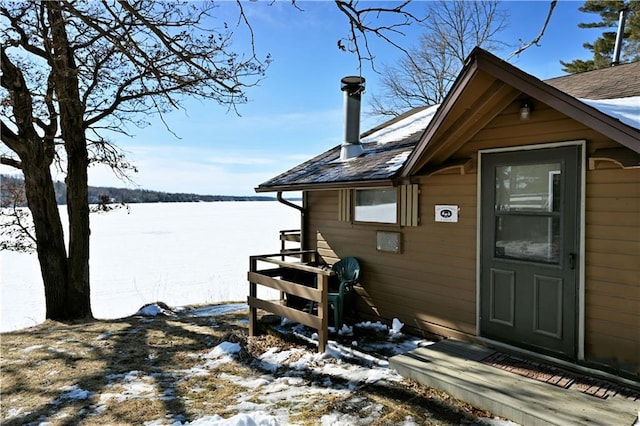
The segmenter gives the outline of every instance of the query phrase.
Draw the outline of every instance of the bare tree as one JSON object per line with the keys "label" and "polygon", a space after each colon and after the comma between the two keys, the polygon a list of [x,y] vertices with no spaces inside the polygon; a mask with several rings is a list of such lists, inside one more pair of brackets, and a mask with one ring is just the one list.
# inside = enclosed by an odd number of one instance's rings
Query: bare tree
{"label": "bare tree", "polygon": [[[144,126],[149,115],[160,115],[182,106],[180,101],[191,97],[212,101],[232,110],[247,100],[245,91],[260,80],[270,61],[269,56],[258,59],[253,48],[253,31],[245,15],[242,2],[237,0],[238,19],[236,23],[213,26],[215,7],[212,2],[159,2],[151,0],[44,1],[30,0],[20,2],[1,0],[0,19],[3,26],[0,47],[2,77],[0,95],[1,138],[0,163],[20,169],[24,175],[26,199],[33,218],[38,257],[45,290],[46,317],[57,320],[91,318],[89,275],[89,242],[88,167],[93,162],[105,163],[123,177],[133,168],[119,149],[106,138],[109,132],[128,133],[128,126]],[[357,54],[360,62],[373,59],[366,36],[386,37],[408,23],[411,15],[403,11],[408,2],[394,8],[361,8],[356,1],[336,1],[337,8],[348,16],[351,33],[344,39],[351,42],[349,49]],[[56,165],[66,173],[69,246],[67,250],[55,196],[51,165]],[[251,39],[247,54],[236,52],[231,47],[233,32],[239,25],[249,29]],[[392,14],[401,18],[397,24],[369,26],[366,19],[373,14]]]}
{"label": "bare tree", "polygon": [[461,0],[451,1],[439,0],[428,5],[428,16],[423,24],[425,30],[417,47],[408,49],[408,55],[401,58],[397,64],[384,66],[381,75],[382,93],[371,96],[371,115],[396,116],[414,107],[437,104],[443,100],[453,82],[464,65],[464,61],[473,48],[480,46],[488,50],[492,50],[505,45],[496,37],[505,27],[507,16],[500,8],[500,2],[496,0],[466,1]]}
{"label": "bare tree", "polygon": [[[65,320],[91,317],[89,278],[89,215],[87,169],[92,160],[107,161],[116,171],[128,166],[120,152],[103,136],[106,130],[126,133],[127,124],[140,125],[140,118],[151,112],[161,114],[179,106],[184,95],[212,100],[230,108],[246,100],[244,90],[255,83],[264,71],[269,59],[260,61],[251,53],[246,57],[232,51],[229,45],[232,34],[228,27],[206,30],[207,20],[214,9],[211,3],[184,3],[137,0],[130,3],[104,0],[99,2],[4,2],[0,7],[0,15],[8,29],[3,36],[1,48],[2,86],[2,141],[14,155],[2,157],[2,163],[19,167],[24,174],[26,198],[33,217],[39,262],[44,283],[47,318]],[[55,198],[50,167],[59,154],[66,170],[69,237],[68,255]]]}

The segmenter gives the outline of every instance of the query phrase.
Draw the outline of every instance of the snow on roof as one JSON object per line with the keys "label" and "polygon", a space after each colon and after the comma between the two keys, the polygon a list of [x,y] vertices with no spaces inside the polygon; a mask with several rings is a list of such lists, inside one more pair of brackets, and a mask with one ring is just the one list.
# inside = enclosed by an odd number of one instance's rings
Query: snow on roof
{"label": "snow on roof", "polygon": [[372,143],[385,144],[389,142],[397,141],[408,137],[418,132],[424,131],[435,115],[440,105],[438,104],[426,108],[401,120],[384,127],[361,139],[361,143]]}
{"label": "snow on roof", "polygon": [[595,100],[581,98],[580,101],[596,109],[605,114],[617,119],[625,124],[640,130],[640,96],[633,96],[631,97]]}

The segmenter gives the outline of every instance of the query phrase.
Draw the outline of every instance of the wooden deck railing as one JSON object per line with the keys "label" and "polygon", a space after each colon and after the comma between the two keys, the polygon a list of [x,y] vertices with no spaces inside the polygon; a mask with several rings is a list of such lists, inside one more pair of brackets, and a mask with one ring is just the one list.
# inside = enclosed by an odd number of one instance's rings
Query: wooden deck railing
{"label": "wooden deck railing", "polygon": [[[320,353],[325,351],[328,338],[328,309],[327,300],[329,277],[335,274],[330,268],[314,266],[317,255],[316,251],[306,250],[300,250],[295,252],[287,253],[288,256],[296,256],[302,259],[310,259],[309,263],[282,260],[282,253],[250,256],[250,269],[248,274],[249,288],[248,304],[250,312],[249,317],[249,334],[254,337],[257,332],[257,308],[308,326],[318,331],[318,349]],[[313,311],[307,312],[287,306],[280,302],[259,299],[257,295],[258,284],[302,299],[317,304],[317,315]],[[302,282],[289,281],[290,277],[294,276],[301,272],[313,279]],[[267,269],[259,269],[259,265],[268,264]]]}
{"label": "wooden deck railing", "polygon": [[[301,238],[301,232],[298,228],[294,230],[280,230],[280,237],[281,247],[280,254],[285,255],[291,256],[291,253],[295,253],[301,250],[300,248]],[[287,242],[297,243],[297,248],[287,248]]]}

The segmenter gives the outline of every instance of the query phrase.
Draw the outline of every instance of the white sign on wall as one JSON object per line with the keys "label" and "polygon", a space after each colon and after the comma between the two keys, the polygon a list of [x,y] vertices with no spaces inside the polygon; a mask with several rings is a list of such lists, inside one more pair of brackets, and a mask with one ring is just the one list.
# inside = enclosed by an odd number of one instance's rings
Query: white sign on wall
{"label": "white sign on wall", "polygon": [[435,222],[458,222],[458,218],[459,206],[455,205],[435,205]]}

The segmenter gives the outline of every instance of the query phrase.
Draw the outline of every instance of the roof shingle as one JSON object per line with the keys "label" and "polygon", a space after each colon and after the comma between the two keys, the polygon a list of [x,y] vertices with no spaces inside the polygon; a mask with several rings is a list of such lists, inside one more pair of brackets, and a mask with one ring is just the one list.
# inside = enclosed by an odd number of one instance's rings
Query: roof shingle
{"label": "roof shingle", "polygon": [[613,67],[580,73],[549,79],[543,82],[572,96],[578,98],[585,98],[595,100],[617,98],[621,98],[640,95],[640,61],[631,63],[618,65]]}

